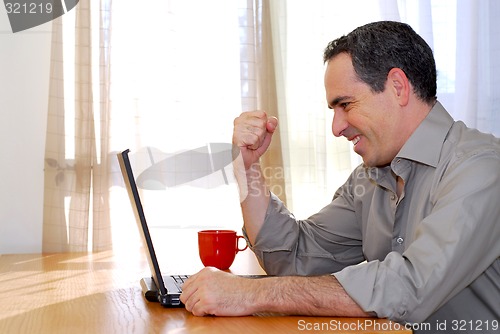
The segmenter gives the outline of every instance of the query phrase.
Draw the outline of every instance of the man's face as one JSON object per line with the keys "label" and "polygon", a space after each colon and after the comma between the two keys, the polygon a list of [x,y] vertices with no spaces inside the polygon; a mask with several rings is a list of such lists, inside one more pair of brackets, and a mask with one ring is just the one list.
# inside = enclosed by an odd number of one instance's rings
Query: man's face
{"label": "man's face", "polygon": [[330,108],[334,110],[334,116],[332,126],[333,134],[338,137],[343,136],[353,143],[355,152],[360,155],[367,166],[383,166],[389,164],[399,151],[404,143],[404,138],[398,132],[401,120],[401,111],[388,80],[384,92],[375,94],[369,86],[357,77],[352,64],[351,58],[348,54],[342,53],[329,60],[325,75],[325,85],[327,102]]}

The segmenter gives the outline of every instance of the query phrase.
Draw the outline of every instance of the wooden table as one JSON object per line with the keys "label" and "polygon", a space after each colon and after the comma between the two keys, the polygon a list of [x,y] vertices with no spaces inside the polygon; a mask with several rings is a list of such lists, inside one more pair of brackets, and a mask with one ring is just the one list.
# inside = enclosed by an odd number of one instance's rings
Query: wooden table
{"label": "wooden table", "polygon": [[[165,309],[158,304],[146,301],[142,294],[139,279],[150,274],[142,249],[133,249],[126,252],[44,254],[0,255],[0,333],[205,333],[296,333],[311,332],[392,333],[405,328],[383,319],[303,317],[270,315],[264,314],[246,317],[195,317],[184,309]],[[164,261],[162,271],[172,273],[194,273],[203,267],[195,252],[188,252],[184,259]],[[247,250],[238,254],[230,271],[239,274],[258,274],[263,272],[251,251]],[[165,254],[157,252],[161,262]],[[190,271],[178,272],[190,267]],[[173,267],[179,268],[174,272]]]}

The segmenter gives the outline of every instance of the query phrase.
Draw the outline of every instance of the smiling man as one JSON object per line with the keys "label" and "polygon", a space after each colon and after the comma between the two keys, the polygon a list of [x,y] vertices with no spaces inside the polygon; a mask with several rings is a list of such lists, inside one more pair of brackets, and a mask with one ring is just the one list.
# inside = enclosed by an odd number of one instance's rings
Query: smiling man
{"label": "smiling man", "polygon": [[406,24],[385,21],[365,25],[331,42],[325,50],[324,59],[326,63],[325,84],[327,104],[334,112],[332,132],[349,140],[363,160],[325,208],[305,220],[297,220],[266,187],[258,159],[266,152],[279,121],[262,111],[244,113],[234,121],[233,144],[240,148],[240,156],[235,162],[235,172],[242,194],[243,230],[252,249],[267,273],[278,276],[256,280],[242,278],[207,267],[187,280],[181,299],[194,315],[246,315],[266,311],[293,314],[327,316],[377,316],[408,324],[421,322],[430,325],[420,327],[442,333],[460,331],[490,333],[498,331],[500,312],[500,206],[500,139],[471,129],[453,119],[436,98],[436,67],[430,46]]}

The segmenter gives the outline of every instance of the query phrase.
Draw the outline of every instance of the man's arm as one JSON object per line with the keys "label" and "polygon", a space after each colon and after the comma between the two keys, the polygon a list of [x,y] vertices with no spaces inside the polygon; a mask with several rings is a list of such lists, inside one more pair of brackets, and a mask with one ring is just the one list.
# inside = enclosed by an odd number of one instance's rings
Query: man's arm
{"label": "man's arm", "polygon": [[278,123],[277,119],[273,117],[268,118],[266,113],[261,111],[243,113],[234,121],[233,146],[239,152],[232,152],[237,156],[233,163],[235,176],[240,190],[240,197],[242,213],[245,227],[250,243],[254,243],[258,233],[263,224],[269,201],[270,196],[260,167],[259,160],[269,147],[274,132]]}
{"label": "man's arm", "polygon": [[363,311],[347,294],[334,276],[330,275],[308,277],[298,276],[272,277],[257,279],[240,277],[209,267],[192,276],[184,285],[181,300],[185,305],[187,310],[198,316],[210,315],[225,316],[243,316],[266,312],[293,315],[329,316],[363,317],[376,316]]}
{"label": "man's arm", "polygon": [[[259,279],[252,279],[240,277],[209,267],[190,277],[184,285],[181,300],[189,311],[196,315],[241,316],[264,312],[324,316],[374,316],[364,312],[347,294],[334,276],[330,275],[308,277],[298,276],[270,277]],[[240,189],[241,205],[248,240],[253,244],[264,223],[270,197],[259,163],[260,158],[268,148],[277,125],[277,119],[268,117],[264,111],[244,113],[234,121],[233,145],[237,150],[237,157],[233,163],[236,178]]]}

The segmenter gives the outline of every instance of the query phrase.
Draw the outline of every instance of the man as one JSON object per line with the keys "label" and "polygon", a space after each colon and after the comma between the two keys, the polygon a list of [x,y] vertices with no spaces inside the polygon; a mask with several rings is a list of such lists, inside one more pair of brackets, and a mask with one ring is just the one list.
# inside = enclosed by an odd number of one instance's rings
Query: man
{"label": "man", "polygon": [[249,315],[261,311],[320,316],[370,316],[385,317],[403,323],[429,323],[437,330],[459,331],[461,323],[468,333],[478,329],[493,332],[500,316],[500,142],[498,138],[468,128],[461,122],[455,122],[436,98],[436,70],[431,48],[408,25],[395,22],[378,22],[363,26],[329,44],[323,55],[326,63],[325,84],[327,103],[334,113],[332,131],[335,136],[343,136],[353,143],[355,152],[363,158],[363,164],[355,169],[347,181],[337,192],[329,205],[306,220],[296,220],[279,199],[267,190],[259,165],[259,159],[267,150],[278,122],[261,111],[244,113],[235,120],[233,142],[242,151],[235,165],[235,173],[244,198],[241,204],[244,221],[244,232],[252,249],[267,273],[280,276],[256,280],[242,278],[207,267],[186,282],[181,299],[194,315]]}

